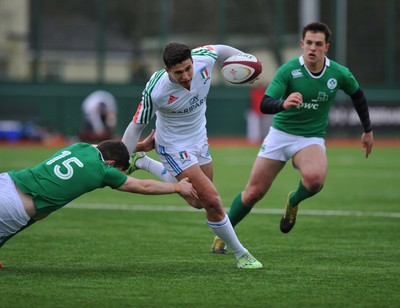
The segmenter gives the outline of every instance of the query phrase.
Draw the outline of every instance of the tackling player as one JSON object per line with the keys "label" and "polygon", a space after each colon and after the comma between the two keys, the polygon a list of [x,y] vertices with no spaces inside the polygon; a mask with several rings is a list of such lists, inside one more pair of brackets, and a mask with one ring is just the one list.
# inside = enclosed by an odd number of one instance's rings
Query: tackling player
{"label": "tackling player", "polygon": [[108,141],[102,142],[96,147],[86,143],[77,143],[60,150],[48,159],[32,168],[28,168],[18,171],[14,170],[0,174],[0,248],[8,240],[16,234],[37,221],[46,217],[54,211],[59,209],[80,196],[95,189],[107,186],[125,192],[156,195],[178,193],[182,196],[190,196],[194,198],[198,195],[186,177],[178,183],[167,183],[151,180],[140,180],[126,175],[125,171],[129,165],[129,156],[126,146],[120,141]]}

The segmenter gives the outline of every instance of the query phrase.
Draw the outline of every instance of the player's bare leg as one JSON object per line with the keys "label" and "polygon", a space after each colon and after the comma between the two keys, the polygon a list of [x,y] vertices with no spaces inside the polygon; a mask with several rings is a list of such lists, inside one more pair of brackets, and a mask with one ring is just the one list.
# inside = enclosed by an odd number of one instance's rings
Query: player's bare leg
{"label": "player's bare leg", "polygon": [[[231,204],[229,215],[233,228],[234,227],[249,214],[252,208],[257,202],[263,198],[271,186],[278,173],[281,171],[285,164],[285,162],[269,159],[257,156],[253,166],[249,180],[244,191],[238,194]],[[226,251],[225,244],[217,237],[213,240],[212,253],[220,254],[227,253]]]}
{"label": "player's bare leg", "polygon": [[234,231],[230,221],[223,208],[221,199],[214,185],[210,179],[212,176],[212,166],[211,164],[200,167],[200,166],[196,164],[185,170],[177,176],[178,181],[182,178],[188,177],[196,190],[197,190],[199,200],[195,207],[197,208],[201,207],[205,209],[206,213],[207,223],[213,232],[226,243],[235,255],[238,261],[238,267],[245,268],[262,268],[262,264],[249,254],[248,250],[241,244]]}
{"label": "player's bare leg", "polygon": [[288,233],[294,227],[300,202],[318,193],[322,188],[327,175],[327,167],[328,167],[325,149],[319,145],[311,145],[297,152],[293,159],[293,163],[296,168],[298,168],[301,174],[302,178],[299,183],[297,190],[288,194],[285,212],[281,219],[280,228],[283,233]]}

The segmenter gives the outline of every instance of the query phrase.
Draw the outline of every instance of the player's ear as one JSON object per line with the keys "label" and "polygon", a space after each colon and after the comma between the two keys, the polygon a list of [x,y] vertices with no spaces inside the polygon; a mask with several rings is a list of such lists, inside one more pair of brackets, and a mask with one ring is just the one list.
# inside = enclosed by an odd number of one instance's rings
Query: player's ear
{"label": "player's ear", "polygon": [[109,165],[113,167],[115,164],[115,160],[106,160],[105,162]]}

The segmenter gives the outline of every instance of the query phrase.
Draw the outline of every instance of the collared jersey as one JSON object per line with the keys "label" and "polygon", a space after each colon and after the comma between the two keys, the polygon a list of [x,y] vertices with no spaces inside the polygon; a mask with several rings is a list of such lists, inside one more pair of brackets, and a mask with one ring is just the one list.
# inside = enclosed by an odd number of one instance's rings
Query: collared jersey
{"label": "collared jersey", "polygon": [[164,146],[168,146],[172,148],[178,148],[183,145],[190,145],[195,144],[206,137],[206,100],[210,89],[211,79],[211,73],[218,56],[213,46],[206,46],[192,50],[193,66],[193,76],[191,84],[190,91],[178,84],[171,81],[167,72],[163,69],[154,73],[148,82],[142,94],[142,100],[133,119],[135,123],[142,124],[148,124],[153,116],[156,115],[156,142]]}
{"label": "collared jersey", "polygon": [[99,150],[91,145],[86,143],[77,143],[60,150],[48,159],[32,168],[28,168],[18,171],[13,170],[8,172],[10,176],[14,181],[22,192],[29,194],[33,197],[33,201],[37,210],[37,214],[49,213],[58,209],[80,196],[95,189],[109,186],[114,189],[119,187],[126,182],[127,176],[117,169],[106,164]]}
{"label": "collared jersey", "polygon": [[297,107],[293,107],[285,110],[274,115],[273,127],[290,134],[308,137],[325,137],[328,120],[329,111],[333,103],[338,90],[341,89],[348,95],[354,94],[357,90],[359,86],[355,78],[349,70],[349,69],[325,57],[325,66],[321,74],[315,76],[309,71],[305,65],[303,56],[292,59],[280,67],[277,71],[271,83],[267,88],[266,95],[276,99],[286,99],[292,92],[300,92],[304,101]]}

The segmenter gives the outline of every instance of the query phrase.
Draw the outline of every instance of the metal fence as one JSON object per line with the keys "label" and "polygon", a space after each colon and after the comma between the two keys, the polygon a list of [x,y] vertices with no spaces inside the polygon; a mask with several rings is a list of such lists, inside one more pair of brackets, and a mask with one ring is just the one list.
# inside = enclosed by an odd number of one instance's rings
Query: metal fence
{"label": "metal fence", "polygon": [[270,74],[265,78],[270,79],[275,68],[294,54],[300,53],[299,43],[301,28],[306,20],[314,18],[326,22],[332,29],[333,35],[329,57],[349,67],[363,86],[395,87],[400,85],[400,62],[396,56],[400,54],[400,1],[392,0],[220,0],[111,0],[18,0],[1,0],[0,5],[0,79],[5,80],[45,82],[49,81],[72,82],[143,82],[153,70],[161,65],[161,50],[167,41],[182,41],[192,47],[212,43],[225,43],[266,57]]}
{"label": "metal fence", "polygon": [[[74,134],[81,121],[80,117],[62,117],[63,113],[78,114],[81,102],[89,89],[111,88],[121,105],[121,131],[132,114],[134,106],[140,98],[140,92],[151,73],[161,67],[161,51],[168,41],[181,41],[192,47],[212,43],[228,44],[254,54],[263,61],[262,82],[268,83],[279,65],[290,58],[302,54],[299,45],[301,27],[308,21],[319,20],[328,24],[333,33],[328,57],[349,67],[366,93],[371,109],[371,117],[378,134],[400,137],[400,1],[390,0],[157,0],[0,0],[0,120],[15,119],[21,121],[34,116],[36,121],[49,126],[54,130],[67,134]],[[243,115],[247,109],[248,87],[231,90],[214,73],[214,92],[223,94],[218,97],[219,105],[211,106],[208,112],[210,135],[245,135],[245,121]],[[353,129],[359,125],[356,114],[347,98],[338,94],[337,102],[330,115],[329,135],[354,135],[359,133]],[[233,91],[240,99],[235,110],[238,116],[233,124],[227,123],[222,127],[217,120],[219,112],[229,104],[229,94]]]}

